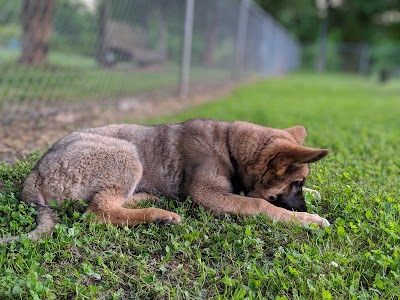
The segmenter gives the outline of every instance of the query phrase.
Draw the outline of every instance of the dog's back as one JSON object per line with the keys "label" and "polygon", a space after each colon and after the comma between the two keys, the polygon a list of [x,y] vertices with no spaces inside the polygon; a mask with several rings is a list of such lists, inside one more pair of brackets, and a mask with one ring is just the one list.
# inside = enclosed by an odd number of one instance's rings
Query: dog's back
{"label": "dog's back", "polygon": [[143,167],[143,174],[141,179],[136,188],[136,192],[145,192],[174,198],[188,196],[182,188],[182,184],[187,166],[191,164],[195,164],[196,159],[200,163],[204,160],[204,156],[208,157],[213,156],[217,159],[222,155],[228,159],[227,144],[227,130],[230,123],[206,119],[195,119],[177,124],[164,124],[152,126],[129,125],[125,124],[119,125],[109,125],[82,131],[82,133],[88,133],[104,137],[110,137],[126,141],[135,146],[141,163]]}

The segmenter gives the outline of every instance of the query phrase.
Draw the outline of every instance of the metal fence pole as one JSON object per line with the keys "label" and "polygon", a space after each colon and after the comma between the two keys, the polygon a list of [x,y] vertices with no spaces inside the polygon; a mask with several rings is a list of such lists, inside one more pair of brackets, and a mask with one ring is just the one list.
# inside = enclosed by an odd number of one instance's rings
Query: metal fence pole
{"label": "metal fence pole", "polygon": [[329,15],[330,11],[329,1],[328,0],[328,5],[325,11],[325,15],[321,21],[320,25],[318,41],[319,47],[318,51],[318,55],[316,63],[316,71],[319,72],[324,72],[326,68],[327,61],[327,43]]}
{"label": "metal fence pole", "polygon": [[183,55],[181,68],[180,89],[179,96],[183,98],[187,97],[189,90],[189,80],[191,59],[192,41],[193,24],[194,6],[194,0],[187,0],[186,3],[185,24],[184,31],[183,52]]}
{"label": "metal fence pole", "polygon": [[359,61],[359,73],[363,74],[364,75],[368,74],[369,70],[370,56],[369,45],[365,44],[364,44],[362,45],[361,45]]}
{"label": "metal fence pole", "polygon": [[250,4],[250,0],[241,0],[238,25],[236,42],[235,53],[235,58],[233,74],[233,79],[239,79],[241,71],[242,71],[245,51],[245,45],[247,30],[248,17]]}

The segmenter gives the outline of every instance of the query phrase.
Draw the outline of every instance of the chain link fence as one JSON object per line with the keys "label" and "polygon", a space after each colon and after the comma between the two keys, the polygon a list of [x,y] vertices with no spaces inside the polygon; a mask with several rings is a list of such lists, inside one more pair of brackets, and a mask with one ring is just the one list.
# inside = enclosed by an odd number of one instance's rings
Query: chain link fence
{"label": "chain link fence", "polygon": [[211,90],[218,85],[235,82],[255,76],[267,76],[284,74],[296,68],[299,63],[299,45],[282,26],[250,0],[56,0],[0,0],[0,122],[4,125],[20,120],[35,120],[70,109],[81,110],[88,106],[114,104],[122,97],[131,97],[145,92],[165,90],[185,99],[197,85]]}
{"label": "chain link fence", "polygon": [[[400,78],[400,44],[392,44],[384,43],[378,44],[356,43],[338,43],[329,41],[324,49],[325,49],[321,54],[321,45],[316,44],[303,46],[302,55],[302,68],[309,70],[315,70],[329,72],[341,72],[357,74],[376,77],[376,80],[383,83],[392,78]],[[318,65],[322,61],[322,65]]]}

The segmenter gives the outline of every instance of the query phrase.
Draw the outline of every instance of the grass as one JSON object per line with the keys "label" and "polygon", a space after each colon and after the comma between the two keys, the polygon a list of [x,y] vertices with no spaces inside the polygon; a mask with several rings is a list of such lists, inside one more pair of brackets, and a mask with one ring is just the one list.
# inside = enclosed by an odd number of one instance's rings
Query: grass
{"label": "grass", "polygon": [[[28,67],[15,63],[20,53],[13,50],[0,48],[0,103],[5,102],[21,103],[40,100],[61,101],[75,101],[103,99],[111,97],[118,97],[127,96],[159,88],[177,88],[179,80],[179,67],[171,63],[148,70],[139,69],[127,64],[113,68],[104,68],[96,64],[93,57],[55,52],[50,52],[47,65],[37,67]],[[229,70],[208,70],[204,68],[194,67],[191,72],[191,79],[195,82],[230,79]]]}
{"label": "grass", "polygon": [[[182,224],[174,226],[140,225],[131,229],[121,229],[87,222],[91,216],[73,211],[68,204],[58,209],[59,224],[51,238],[32,243],[25,239],[0,247],[0,298],[29,299],[400,299],[400,215],[399,192],[400,151],[399,87],[395,84],[380,86],[366,79],[342,75],[319,76],[308,74],[298,74],[264,81],[238,88],[230,95],[219,100],[155,122],[178,121],[193,117],[209,117],[228,120],[242,119],[274,127],[287,127],[297,124],[306,125],[309,134],[307,146],[331,148],[331,155],[312,166],[307,186],[321,191],[321,200],[307,197],[309,210],[324,216],[333,221],[331,226],[322,230],[311,226],[298,226],[273,222],[261,215],[246,218],[227,215],[216,219],[200,207],[195,207],[190,201],[182,202],[165,199],[155,205],[172,210],[184,217]],[[35,210],[17,201],[23,180],[38,157],[36,153],[12,166],[0,165],[0,236],[20,234],[34,228]]]}

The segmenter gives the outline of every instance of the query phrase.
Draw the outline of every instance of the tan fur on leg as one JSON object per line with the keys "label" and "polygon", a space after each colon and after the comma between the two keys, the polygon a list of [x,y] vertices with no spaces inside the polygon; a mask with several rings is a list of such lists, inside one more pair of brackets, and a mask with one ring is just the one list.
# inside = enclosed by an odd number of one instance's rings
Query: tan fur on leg
{"label": "tan fur on leg", "polygon": [[180,216],[172,212],[167,211],[162,209],[155,208],[133,209],[129,209],[122,207],[116,207],[109,208],[105,210],[101,210],[95,209],[89,207],[88,211],[97,214],[97,221],[105,223],[110,223],[116,226],[122,227],[126,226],[130,227],[139,223],[148,222],[159,222],[173,224],[178,224],[181,220]]}
{"label": "tan fur on leg", "polygon": [[121,227],[126,226],[132,226],[139,223],[146,222],[155,222],[159,221],[165,223],[170,223],[175,224],[180,223],[181,219],[180,216],[172,212],[157,208],[129,209],[122,206],[122,204],[126,202],[125,198],[116,194],[115,190],[108,190],[98,194],[94,198],[87,211],[95,213],[97,216],[97,221],[108,223]]}
{"label": "tan fur on leg", "polygon": [[[275,206],[264,199],[252,198],[231,194],[225,194],[221,195],[209,194],[205,195],[203,194],[201,198],[194,197],[194,201],[210,209],[213,213],[217,214],[230,213],[242,215],[255,215],[253,214],[263,213],[269,216],[269,217],[278,221],[288,222],[293,221],[308,224],[316,224],[321,227],[330,226],[329,222],[324,218],[321,217],[316,214],[311,214],[304,212],[293,212],[280,207]],[[214,204],[217,203],[216,199],[218,199],[218,205]]]}

